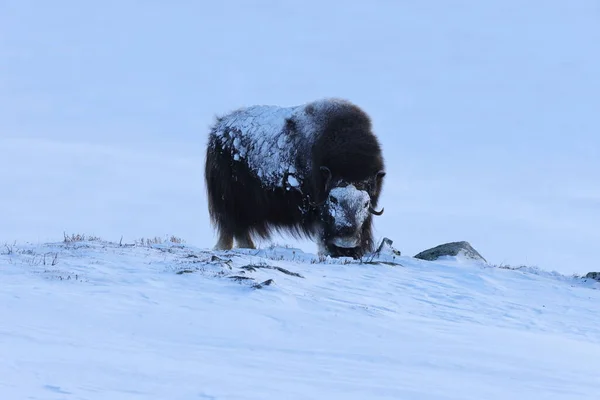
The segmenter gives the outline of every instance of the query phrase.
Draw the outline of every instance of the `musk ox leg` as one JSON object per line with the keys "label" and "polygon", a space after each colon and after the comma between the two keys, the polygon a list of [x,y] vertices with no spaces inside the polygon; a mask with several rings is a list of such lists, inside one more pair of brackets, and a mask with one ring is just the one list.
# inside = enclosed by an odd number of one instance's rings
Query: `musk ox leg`
{"label": "musk ox leg", "polygon": [[237,234],[235,235],[235,239],[239,248],[243,248],[254,249],[256,248],[251,238],[250,234],[248,232],[241,234]]}
{"label": "musk ox leg", "polygon": [[219,239],[216,245],[215,244],[214,250],[228,250],[232,249],[233,245],[233,235],[229,233],[224,232],[220,232]]}

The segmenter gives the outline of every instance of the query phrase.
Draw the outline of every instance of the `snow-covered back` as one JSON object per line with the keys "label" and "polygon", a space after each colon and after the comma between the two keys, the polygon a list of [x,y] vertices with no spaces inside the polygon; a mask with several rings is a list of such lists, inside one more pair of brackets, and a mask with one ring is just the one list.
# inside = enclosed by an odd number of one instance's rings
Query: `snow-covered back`
{"label": "snow-covered back", "polygon": [[252,171],[260,178],[262,182],[270,186],[282,186],[284,182],[284,174],[295,174],[291,169],[294,165],[294,153],[295,149],[290,136],[284,128],[286,121],[294,112],[297,108],[282,108],[274,106],[252,106],[247,108],[235,111],[218,122],[215,127],[215,131],[220,138],[223,146],[231,150],[234,160],[246,162]]}
{"label": "snow-covered back", "polygon": [[600,355],[600,284],[533,269],[507,270],[458,257],[435,263],[387,253],[358,262],[345,259],[320,261],[316,256],[291,248],[213,252],[176,243],[131,246],[97,241],[63,243],[7,245],[0,249],[0,392],[1,399],[117,399],[172,399],[257,400],[304,399],[519,400],[542,399],[589,400],[598,398]]}
{"label": "snow-covered back", "polygon": [[[214,125],[214,132],[224,146],[232,152],[234,160],[246,162],[250,168],[261,180],[265,186],[280,187],[287,185],[294,187],[300,186],[303,179],[303,171],[296,169],[296,161],[298,154],[305,156],[314,142],[315,137],[319,132],[325,114],[350,103],[343,99],[331,98],[325,98],[301,105],[286,107],[271,105],[256,105],[238,109],[220,118]],[[286,130],[286,124],[288,119],[294,122],[294,131]]]}

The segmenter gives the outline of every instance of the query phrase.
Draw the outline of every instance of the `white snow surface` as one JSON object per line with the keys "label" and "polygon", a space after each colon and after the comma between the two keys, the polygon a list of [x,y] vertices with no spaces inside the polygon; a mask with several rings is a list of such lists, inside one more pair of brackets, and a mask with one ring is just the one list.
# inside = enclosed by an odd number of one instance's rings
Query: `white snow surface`
{"label": "white snow surface", "polygon": [[[175,243],[123,246],[98,240],[64,243],[9,245],[0,250],[0,316],[0,394],[3,399],[396,399],[422,400],[597,399],[600,387],[600,287],[599,283],[533,269],[507,270],[459,257],[433,263],[388,253],[363,261],[321,259],[293,248],[214,252]],[[253,285],[271,279],[272,283],[257,289]]]}

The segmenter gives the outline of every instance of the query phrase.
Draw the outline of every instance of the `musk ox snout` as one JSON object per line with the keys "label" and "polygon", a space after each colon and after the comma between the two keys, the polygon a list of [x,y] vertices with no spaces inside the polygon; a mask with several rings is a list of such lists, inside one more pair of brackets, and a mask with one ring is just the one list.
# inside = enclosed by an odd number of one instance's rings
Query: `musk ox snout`
{"label": "musk ox snout", "polygon": [[328,237],[329,244],[343,248],[354,248],[360,246],[362,229],[365,222],[369,216],[369,211],[371,207],[371,202],[369,194],[364,190],[359,190],[353,185],[349,185],[342,187],[336,187],[331,190],[325,204],[325,213],[328,218],[330,226]]}

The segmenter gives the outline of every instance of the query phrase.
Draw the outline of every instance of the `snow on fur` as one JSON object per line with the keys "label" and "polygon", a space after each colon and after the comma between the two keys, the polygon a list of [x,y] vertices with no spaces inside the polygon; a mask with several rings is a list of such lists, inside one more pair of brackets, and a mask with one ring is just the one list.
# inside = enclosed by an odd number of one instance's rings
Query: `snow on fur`
{"label": "snow on fur", "polygon": [[[351,223],[351,221],[356,221],[356,225],[362,225],[368,216],[369,214],[368,208],[363,205],[369,205],[370,198],[367,192],[363,190],[359,190],[353,185],[351,184],[346,186],[333,188],[330,192],[330,196],[327,200],[329,204],[329,212],[335,221],[336,227],[342,227]],[[358,215],[347,215],[348,210],[358,210]]]}
{"label": "snow on fur", "polygon": [[[258,105],[241,108],[218,120],[214,127],[216,135],[221,138],[221,144],[225,147],[230,149],[235,160],[245,160],[250,168],[261,180],[265,186],[280,187],[287,185],[294,187],[300,186],[303,179],[303,171],[296,170],[295,159],[300,146],[311,146],[316,133],[320,131],[322,124],[321,116],[337,107],[349,104],[346,100],[333,98],[320,100],[298,106],[284,107],[272,105]],[[294,122],[301,137],[293,137],[285,127],[288,119]],[[312,106],[315,112],[311,115],[306,112],[307,106]]]}

